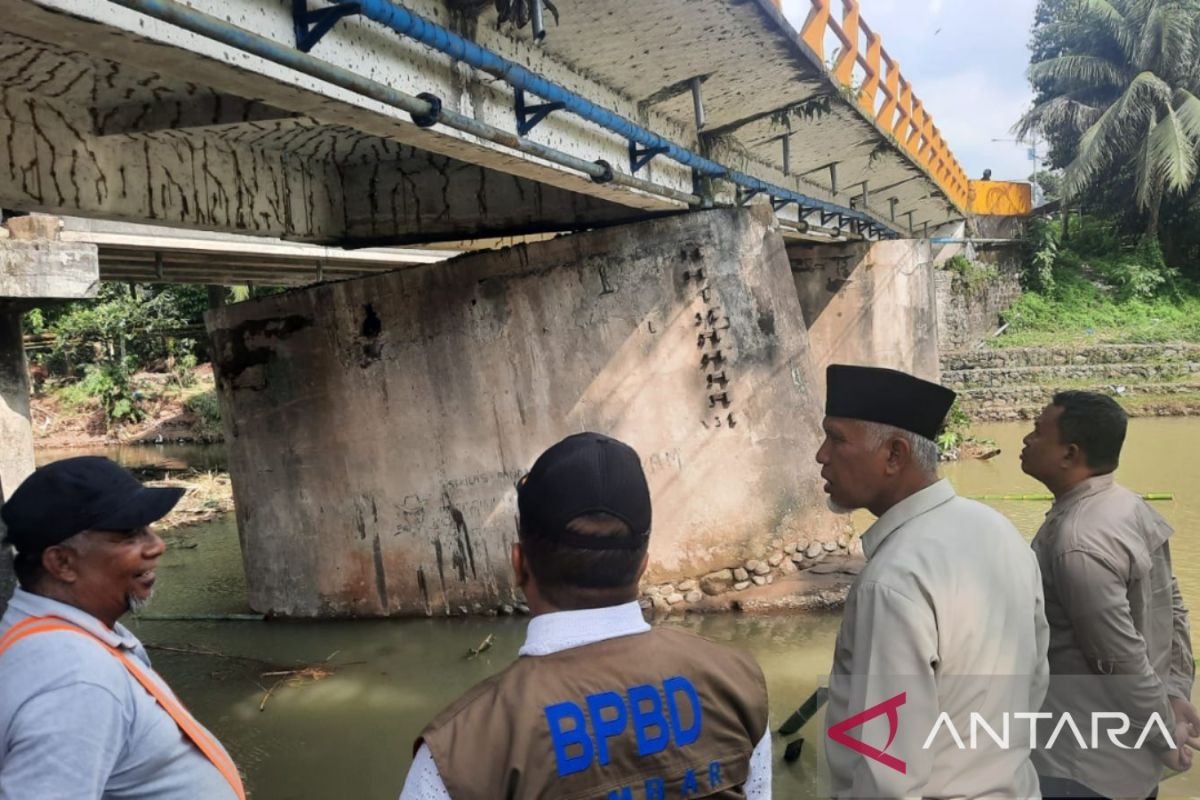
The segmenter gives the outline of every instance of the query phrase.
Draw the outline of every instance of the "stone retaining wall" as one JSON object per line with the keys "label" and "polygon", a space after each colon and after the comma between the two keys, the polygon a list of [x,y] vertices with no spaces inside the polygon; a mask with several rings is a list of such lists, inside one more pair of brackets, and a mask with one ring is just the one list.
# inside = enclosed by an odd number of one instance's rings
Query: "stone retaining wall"
{"label": "stone retaining wall", "polygon": [[983,285],[972,288],[957,273],[942,269],[934,271],[938,318],[938,344],[943,352],[968,348],[992,335],[999,326],[1001,313],[1009,308],[1021,294],[1019,258],[1011,257],[1006,250],[981,254],[979,261],[996,269],[999,276]]}
{"label": "stone retaining wall", "polygon": [[1195,398],[1200,395],[1200,382],[1193,377],[1200,373],[1200,345],[1171,343],[1148,345],[1104,345],[1082,348],[1026,348],[945,354],[942,360],[944,382],[960,391],[964,409],[975,421],[1032,419],[1052,398],[1054,393],[1070,386],[1120,397],[1141,396],[1142,401],[1126,405],[1130,415],[1145,416],[1181,415],[1195,413],[1200,407]]}
{"label": "stone retaining wall", "polygon": [[1027,385],[1052,379],[1062,382],[1079,381],[1168,381],[1187,375],[1200,373],[1200,362],[1170,362],[1157,364],[1137,363],[1125,364],[1117,363],[1079,364],[1051,366],[994,368],[967,370],[948,370],[943,373],[943,383],[951,388],[958,389]]}
{"label": "stone retaining wall", "polygon": [[1141,345],[1100,345],[1084,348],[1030,348],[988,349],[966,352],[946,352],[941,359],[942,369],[950,373],[962,370],[1000,368],[1123,363],[1128,364],[1150,362],[1200,360],[1200,345],[1174,343]]}
{"label": "stone retaining wall", "polygon": [[[959,394],[964,400],[980,404],[1045,405],[1060,389],[1050,386],[1017,386],[1015,387],[984,388],[966,389]],[[1121,394],[1142,395],[1200,394],[1200,383],[1190,382],[1181,383],[1161,383],[1133,384],[1123,387]]]}

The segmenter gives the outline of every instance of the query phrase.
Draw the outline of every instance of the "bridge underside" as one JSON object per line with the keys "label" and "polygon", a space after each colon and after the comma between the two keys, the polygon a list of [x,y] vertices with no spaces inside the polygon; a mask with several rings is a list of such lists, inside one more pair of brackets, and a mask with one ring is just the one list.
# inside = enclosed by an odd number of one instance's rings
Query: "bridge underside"
{"label": "bridge underside", "polygon": [[[90,0],[0,0],[0,203],[3,207],[269,236],[354,247],[472,240],[599,227],[687,209],[682,202],[579,174],[440,125],[422,129],[404,112],[109,3]],[[925,230],[959,216],[922,168],[912,163],[843,96],[767,0],[739,3],[657,3],[651,25],[630,24],[646,14],[638,3],[608,0],[570,5],[541,45],[532,46],[527,32],[496,25],[495,12],[427,0],[407,5],[672,140],[756,177],[850,210],[857,209],[895,230]],[[315,47],[313,56],[411,93],[432,92],[449,108],[516,135],[512,89],[366,21],[347,18]],[[602,159],[624,174],[630,170],[627,140],[558,111],[539,124],[527,137],[589,162]],[[210,0],[201,9],[293,48],[290,4]],[[694,191],[692,170],[659,156],[637,175],[677,195]],[[697,131],[689,80],[701,80],[705,125]],[[707,187],[716,203],[736,201],[731,183]],[[799,216],[793,205],[779,213],[785,219]]]}

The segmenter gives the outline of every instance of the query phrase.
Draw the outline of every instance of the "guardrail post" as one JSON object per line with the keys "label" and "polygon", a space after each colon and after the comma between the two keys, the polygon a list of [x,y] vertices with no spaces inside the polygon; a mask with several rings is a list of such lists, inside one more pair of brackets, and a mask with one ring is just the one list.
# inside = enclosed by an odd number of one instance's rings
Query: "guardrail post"
{"label": "guardrail post", "polygon": [[830,17],[830,6],[831,0],[811,0],[812,7],[809,12],[802,28],[802,39],[815,54],[823,65],[825,60],[824,47],[824,38]]}
{"label": "guardrail post", "polygon": [[841,27],[844,48],[834,67],[835,78],[844,86],[853,86],[853,70],[857,59],[859,47],[859,8],[857,0],[843,0],[843,17]]}
{"label": "guardrail post", "polygon": [[882,47],[880,35],[868,29],[868,39],[866,54],[866,70],[867,76],[860,93],[859,100],[860,104],[872,119],[876,118],[875,107],[876,98],[880,82],[881,60]]}

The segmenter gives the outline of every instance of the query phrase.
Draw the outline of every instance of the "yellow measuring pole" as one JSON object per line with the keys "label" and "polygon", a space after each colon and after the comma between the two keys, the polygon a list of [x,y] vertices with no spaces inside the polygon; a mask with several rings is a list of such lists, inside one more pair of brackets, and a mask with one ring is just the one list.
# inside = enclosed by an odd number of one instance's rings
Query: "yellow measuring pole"
{"label": "yellow measuring pole", "polygon": [[[1056,498],[1050,493],[1035,493],[1033,494],[987,495],[973,495],[968,498],[980,501],[1052,501]],[[1142,493],[1142,498],[1148,501],[1174,501],[1174,493]]]}

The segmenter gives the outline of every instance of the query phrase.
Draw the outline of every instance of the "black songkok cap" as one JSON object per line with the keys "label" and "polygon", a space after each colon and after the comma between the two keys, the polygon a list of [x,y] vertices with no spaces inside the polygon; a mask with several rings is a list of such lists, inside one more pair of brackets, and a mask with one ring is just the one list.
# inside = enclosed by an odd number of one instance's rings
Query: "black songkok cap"
{"label": "black songkok cap", "polygon": [[20,554],[33,555],[86,530],[130,531],[148,525],[166,515],[186,491],[181,488],[144,487],[132,474],[107,458],[84,456],[56,461],[39,468],[22,482],[0,510],[0,517],[7,528],[6,539]]}
{"label": "black songkok cap", "polygon": [[883,368],[832,364],[827,369],[827,396],[825,412],[827,416],[862,420],[884,424],[912,432],[931,440],[935,439],[956,396],[955,392],[937,384],[917,378],[904,372]]}
{"label": "black songkok cap", "polygon": [[[553,540],[572,547],[591,550],[636,549],[646,543],[651,523],[651,505],[649,489],[638,455],[631,447],[615,439],[596,433],[586,432],[567,437],[544,452],[517,485],[521,530],[524,535]],[[624,521],[632,532],[630,536],[608,537],[577,534],[567,530],[567,524],[575,518],[594,513],[605,513]]]}

